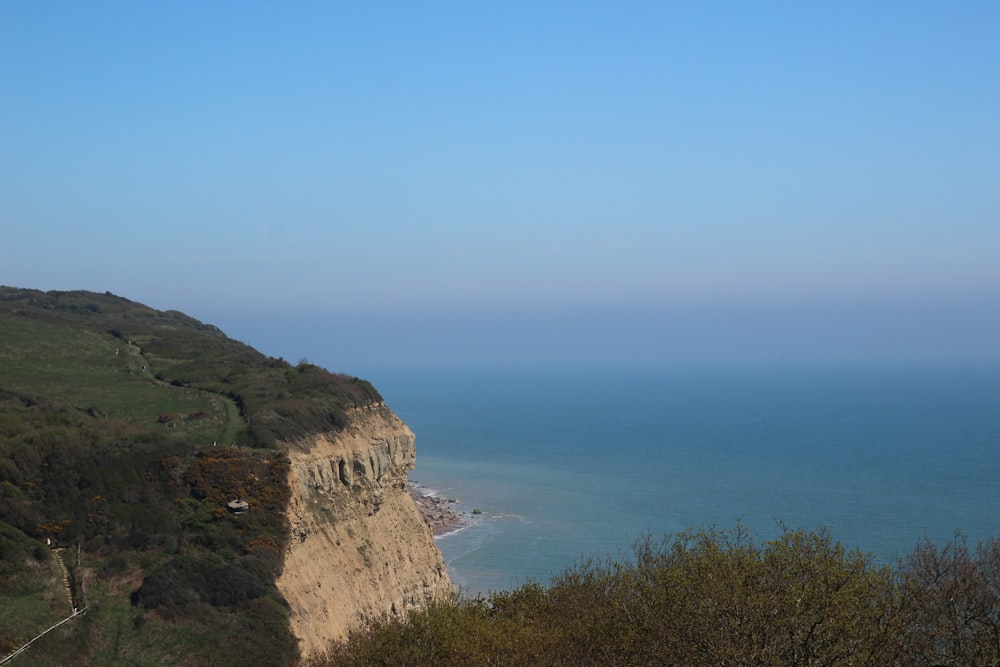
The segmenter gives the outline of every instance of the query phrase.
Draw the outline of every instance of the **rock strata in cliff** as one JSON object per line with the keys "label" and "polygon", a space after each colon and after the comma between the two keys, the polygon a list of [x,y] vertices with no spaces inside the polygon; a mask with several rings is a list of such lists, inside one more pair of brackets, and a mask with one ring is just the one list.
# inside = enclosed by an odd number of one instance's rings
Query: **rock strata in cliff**
{"label": "rock strata in cliff", "polygon": [[399,615],[455,592],[429,526],[407,490],[407,475],[415,460],[414,436],[408,427],[383,404],[351,412],[349,426],[340,432],[316,436],[289,449],[291,497],[289,508],[291,536],[282,574],[276,584],[291,606],[290,621],[304,657],[323,652],[333,640],[344,638],[351,629],[372,619]]}

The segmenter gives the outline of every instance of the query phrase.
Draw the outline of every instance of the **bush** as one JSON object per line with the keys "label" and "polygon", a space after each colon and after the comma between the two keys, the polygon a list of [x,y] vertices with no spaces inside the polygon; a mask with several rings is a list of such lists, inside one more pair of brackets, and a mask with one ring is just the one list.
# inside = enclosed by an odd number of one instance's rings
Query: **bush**
{"label": "bush", "polygon": [[757,545],[742,527],[732,531],[710,530],[639,542],[629,560],[585,561],[567,570],[544,588],[535,582],[491,597],[435,604],[402,620],[392,619],[357,631],[313,665],[535,665],[673,665],[691,667],[726,665],[858,665],[897,667],[944,665],[992,667],[1000,663],[1000,542],[993,540],[970,551],[962,539],[940,549],[925,542],[895,570],[876,564],[868,554],[846,550],[826,532],[786,531],[777,539]]}
{"label": "bush", "polygon": [[183,555],[170,561],[145,578],[142,585],[133,595],[132,600],[134,605],[147,609],[155,609],[163,607],[176,607],[198,602],[205,602],[213,606],[235,606],[266,595],[270,589],[269,582],[251,572],[232,564],[218,565]]}
{"label": "bush", "polygon": [[994,539],[970,551],[964,538],[957,536],[954,542],[940,548],[928,541],[921,543],[901,565],[902,619],[906,629],[907,656],[913,665],[1000,665],[1000,541]]}

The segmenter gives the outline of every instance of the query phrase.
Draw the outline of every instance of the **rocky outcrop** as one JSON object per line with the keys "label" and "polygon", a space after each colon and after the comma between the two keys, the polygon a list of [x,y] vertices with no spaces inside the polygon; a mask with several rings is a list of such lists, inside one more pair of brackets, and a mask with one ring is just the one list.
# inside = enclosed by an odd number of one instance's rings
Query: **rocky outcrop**
{"label": "rocky outcrop", "polygon": [[415,462],[414,434],[390,409],[381,404],[350,412],[350,425],[341,432],[319,435],[289,448],[291,499],[289,505],[291,537],[285,556],[283,572],[276,584],[291,607],[290,620],[304,657],[315,655],[367,620],[400,615],[455,592],[430,528],[407,491],[407,474]]}

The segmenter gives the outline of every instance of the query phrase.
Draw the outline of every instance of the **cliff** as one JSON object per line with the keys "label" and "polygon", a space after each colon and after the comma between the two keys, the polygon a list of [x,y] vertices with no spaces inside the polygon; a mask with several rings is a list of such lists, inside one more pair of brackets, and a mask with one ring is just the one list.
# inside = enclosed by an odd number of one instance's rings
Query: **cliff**
{"label": "cliff", "polygon": [[402,615],[406,611],[453,594],[453,588],[430,529],[407,491],[407,475],[415,460],[414,433],[382,403],[348,412],[348,425],[340,431],[310,436],[289,449],[291,498],[288,511],[291,535],[277,587],[291,607],[290,622],[304,658],[315,655],[368,619]]}
{"label": "cliff", "polygon": [[[395,615],[451,593],[452,587],[427,524],[407,492],[406,476],[415,458],[413,433],[387,408],[371,383],[302,361],[295,365],[266,355],[179,311],[160,311],[109,293],[40,291],[0,285],[0,555],[0,659],[68,616],[71,620],[31,645],[29,662],[40,667],[71,664],[216,665],[291,665],[302,655],[315,655],[363,620]],[[52,547],[68,548],[69,596]]]}

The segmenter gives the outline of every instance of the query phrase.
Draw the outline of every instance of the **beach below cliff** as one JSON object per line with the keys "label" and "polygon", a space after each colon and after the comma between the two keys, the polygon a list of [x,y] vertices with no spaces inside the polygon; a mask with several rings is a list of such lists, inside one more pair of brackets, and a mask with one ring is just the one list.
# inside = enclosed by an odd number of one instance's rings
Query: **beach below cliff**
{"label": "beach below cliff", "polygon": [[469,525],[467,518],[454,508],[459,499],[441,497],[436,491],[417,482],[409,481],[408,486],[409,493],[431,527],[435,537],[439,537],[459,530]]}

